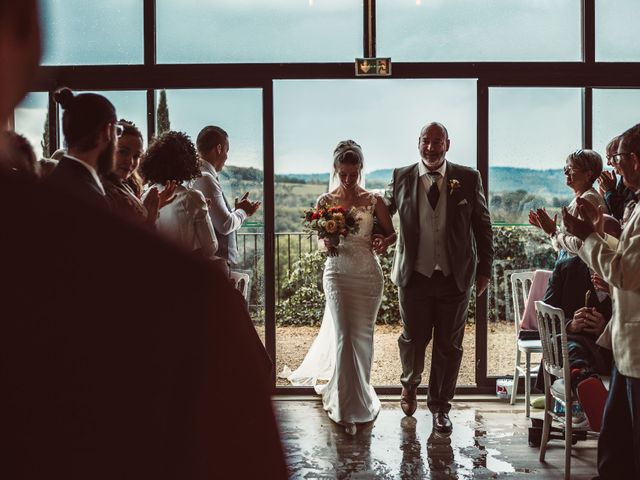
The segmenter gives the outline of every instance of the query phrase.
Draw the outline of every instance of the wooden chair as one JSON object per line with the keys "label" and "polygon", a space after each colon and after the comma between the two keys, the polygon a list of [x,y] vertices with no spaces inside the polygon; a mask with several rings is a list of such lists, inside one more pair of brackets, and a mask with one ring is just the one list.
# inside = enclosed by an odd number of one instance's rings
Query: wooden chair
{"label": "wooden chair", "polygon": [[249,301],[249,286],[250,278],[248,274],[240,272],[234,271],[230,271],[230,277],[236,289],[240,291],[247,302]]}
{"label": "wooden chair", "polygon": [[[518,387],[518,383],[520,376],[524,376],[525,392],[525,407],[526,417],[530,417],[530,399],[531,379],[537,377],[537,371],[531,372],[531,355],[534,353],[542,353],[542,346],[540,340],[523,340],[519,338],[522,316],[527,300],[534,275],[534,271],[512,273],[511,277],[512,295],[515,328],[516,350],[512,391],[510,403],[513,405],[516,399]],[[522,357],[524,353],[524,365],[522,362]]]}
{"label": "wooden chair", "polygon": [[[572,394],[570,369],[564,313],[561,309],[550,306],[541,301],[535,301],[538,325],[542,344],[543,368],[545,391],[545,406],[539,460],[544,463],[547,446],[550,436],[552,422],[556,421],[564,427],[565,455],[565,480],[570,479],[571,454],[573,437],[576,430],[586,432],[588,428],[575,429],[572,425],[572,408],[573,402],[578,400]],[[561,415],[554,413],[553,408],[556,401],[563,405],[565,414]]]}

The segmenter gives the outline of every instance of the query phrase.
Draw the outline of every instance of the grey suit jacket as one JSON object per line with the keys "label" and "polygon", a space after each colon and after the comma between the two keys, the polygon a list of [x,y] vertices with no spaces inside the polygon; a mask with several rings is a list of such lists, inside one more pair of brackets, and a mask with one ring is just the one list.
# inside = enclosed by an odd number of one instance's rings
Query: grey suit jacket
{"label": "grey suit jacket", "polygon": [[[491,223],[479,173],[473,169],[447,162],[445,191],[440,194],[447,194],[447,246],[449,263],[457,285],[461,291],[467,291],[472,286],[476,273],[490,278],[494,253]],[[421,191],[418,163],[394,170],[392,180],[385,194],[385,198],[392,216],[397,212],[400,218],[400,226],[391,279],[399,287],[406,286],[413,273],[418,250],[419,228],[418,195]]]}

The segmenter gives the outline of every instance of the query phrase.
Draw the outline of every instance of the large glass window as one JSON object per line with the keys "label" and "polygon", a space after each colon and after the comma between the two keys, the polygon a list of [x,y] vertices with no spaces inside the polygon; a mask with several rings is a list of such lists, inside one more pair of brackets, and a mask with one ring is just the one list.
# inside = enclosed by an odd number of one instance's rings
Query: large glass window
{"label": "large glass window", "polygon": [[[195,144],[199,130],[208,125],[217,125],[228,133],[230,146],[227,161],[220,175],[223,191],[229,204],[233,209],[234,199],[239,198],[247,191],[251,200],[263,201],[263,160],[262,91],[258,89],[220,89],[216,90],[166,90],[166,99],[170,129],[187,133]],[[238,248],[240,260],[239,264],[232,267],[234,271],[248,274],[250,278],[248,302],[251,316],[264,342],[264,238],[263,211],[261,207],[243,226],[237,233]]]}
{"label": "large glass window", "polygon": [[[299,365],[318,331],[324,308],[324,298],[321,287],[324,255],[316,252],[315,241],[302,231],[302,211],[314,204],[320,194],[327,191],[333,160],[333,151],[338,141],[351,138],[361,145],[365,156],[366,188],[383,190],[389,182],[393,168],[409,165],[419,160],[418,137],[422,126],[431,121],[440,121],[447,127],[451,138],[450,160],[468,166],[476,166],[476,80],[359,80],[332,81],[277,81],[274,85],[276,203],[277,371],[281,372],[285,365],[293,369]],[[389,279],[392,257],[392,252],[380,259],[385,277],[385,293],[376,328],[372,382],[379,385],[398,385],[401,370],[397,349],[397,339],[400,333],[397,291]],[[475,326],[470,322],[467,333],[462,371],[458,384],[466,385],[475,383]],[[288,385],[287,380],[279,379],[279,384]]]}
{"label": "large glass window", "polygon": [[293,2],[281,0],[265,2],[258,2],[250,0],[185,0],[178,2],[171,0],[157,0],[157,57],[159,63],[206,63],[293,62],[349,62],[362,55],[362,2],[358,0],[304,0]]}
{"label": "large glass window", "polygon": [[605,147],[610,140],[632,126],[640,122],[640,118],[638,114],[638,105],[640,105],[640,90],[636,89],[593,89],[593,143],[594,149],[601,153],[604,161],[605,151]]}
{"label": "large glass window", "polygon": [[28,94],[19,106],[14,110],[14,128],[16,132],[21,134],[28,139],[33,148],[37,158],[48,156],[54,152],[49,148],[48,125],[47,121],[48,105],[48,94],[36,92]]}
{"label": "large glass window", "polygon": [[580,35],[580,0],[532,1],[494,0],[490,2],[479,2],[475,0],[416,0],[410,1],[378,0],[376,4],[377,12],[377,54],[383,56],[390,56],[397,61],[577,61],[581,58]]}
{"label": "large glass window", "polygon": [[516,271],[552,268],[556,256],[549,239],[539,230],[527,225],[529,209],[545,207],[552,217],[573,199],[573,192],[566,185],[562,170],[567,156],[581,146],[581,89],[559,88],[491,88],[489,98],[489,205],[494,225],[494,244],[496,252],[490,291],[488,349],[488,375],[512,375],[515,356],[515,335],[509,276]]}
{"label": "large glass window", "polygon": [[[100,91],[94,92],[104,96],[111,101],[115,108],[117,113],[118,119],[123,119],[134,123],[141,131],[145,140],[147,137],[146,104],[146,91]],[[60,125],[62,125],[62,117],[63,111],[61,107],[59,110],[60,116]],[[77,90],[76,94],[83,93]],[[63,136],[60,143],[63,145]]]}
{"label": "large glass window", "polygon": [[123,64],[143,64],[143,1],[111,0],[107,2],[100,2],[81,0],[43,0],[41,4],[42,10],[44,41],[44,52],[42,64],[47,65]]}
{"label": "large glass window", "polygon": [[637,39],[638,4],[637,0],[608,0],[595,2],[596,10],[596,61],[640,61],[640,45]]}

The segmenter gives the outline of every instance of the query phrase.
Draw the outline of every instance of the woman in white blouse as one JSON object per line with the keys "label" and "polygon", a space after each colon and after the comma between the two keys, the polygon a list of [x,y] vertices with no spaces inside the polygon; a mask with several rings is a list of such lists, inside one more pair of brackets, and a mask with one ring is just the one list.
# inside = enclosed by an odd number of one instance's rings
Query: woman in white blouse
{"label": "woman in white blouse", "polygon": [[208,214],[207,204],[202,193],[190,187],[190,182],[201,175],[200,166],[195,147],[189,137],[182,132],[168,131],[156,138],[151,144],[144,156],[141,167],[143,176],[151,185],[160,187],[168,182],[176,181],[175,200],[160,209],[156,226],[159,232],[190,251],[206,258],[216,259],[215,254],[218,248],[218,242]]}
{"label": "woman in white blouse", "polygon": [[[592,186],[602,171],[603,167],[602,157],[596,151],[587,149],[579,149],[567,157],[564,172],[566,179],[566,184],[573,190],[574,198],[568,206],[568,211],[573,215],[578,215],[576,198],[583,198],[597,207],[601,207],[604,213],[608,213],[608,208],[603,198]],[[529,222],[533,225],[544,230],[546,234],[550,236],[554,249],[559,252],[565,252],[570,255],[576,255],[582,244],[582,240],[566,232],[563,227],[557,227],[557,215],[552,219],[543,207],[535,211],[531,210],[529,214]]]}

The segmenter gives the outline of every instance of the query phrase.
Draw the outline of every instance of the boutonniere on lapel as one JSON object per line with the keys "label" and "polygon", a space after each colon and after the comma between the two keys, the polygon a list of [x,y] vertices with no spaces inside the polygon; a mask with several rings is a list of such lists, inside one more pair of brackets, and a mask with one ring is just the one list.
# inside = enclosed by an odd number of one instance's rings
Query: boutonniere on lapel
{"label": "boutonniere on lapel", "polygon": [[457,190],[460,188],[461,188],[461,183],[456,179],[452,179],[448,181],[449,190],[449,194],[451,195]]}

